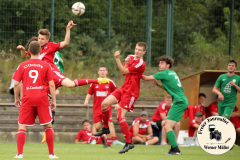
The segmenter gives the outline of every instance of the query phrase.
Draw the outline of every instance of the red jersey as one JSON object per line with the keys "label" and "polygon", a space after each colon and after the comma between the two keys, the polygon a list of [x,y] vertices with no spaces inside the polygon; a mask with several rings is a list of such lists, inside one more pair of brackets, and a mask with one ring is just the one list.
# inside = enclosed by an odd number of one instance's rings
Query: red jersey
{"label": "red jersey", "polygon": [[188,134],[189,132],[189,137],[193,137],[196,130],[196,128],[192,126],[195,124],[196,124],[200,125],[201,123],[202,122],[198,123],[194,120],[194,119],[190,121],[189,127],[189,131]]}
{"label": "red jersey", "polygon": [[143,124],[140,120],[140,116],[139,118],[135,119],[132,124],[129,130],[130,136],[131,137],[133,137],[133,127],[135,123],[138,123],[139,125],[139,133],[137,134],[141,134],[144,135],[148,128],[150,124],[149,120],[146,120],[145,124],[144,122]]}
{"label": "red jersey", "polygon": [[160,113],[165,113],[166,115],[167,116],[170,109],[170,107],[169,109],[166,105],[166,102],[164,101],[161,103],[160,103],[153,116],[151,120],[152,121],[158,121],[162,119],[160,115]]}
{"label": "red jersey", "polygon": [[49,107],[49,103],[47,93],[48,82],[52,80],[53,80],[52,70],[51,69],[50,65],[45,62],[43,62],[39,59],[30,59],[20,64],[15,73],[13,77],[14,80],[18,81],[22,81],[23,85],[23,89],[22,106],[45,106]]}
{"label": "red jersey", "polygon": [[216,102],[211,103],[207,108],[207,111],[206,116],[207,118],[213,115],[210,114],[212,113],[210,112],[214,112],[218,113],[218,106]]}
{"label": "red jersey", "polygon": [[[78,139],[80,142],[81,138],[83,141],[87,141],[88,144],[90,144],[92,140],[92,132],[90,129],[89,131],[85,130],[80,130],[77,135],[75,139]],[[96,139],[97,143],[98,144],[102,144],[101,139],[100,137]]]}
{"label": "red jersey", "polygon": [[134,55],[130,55],[131,60],[130,60],[129,64],[128,69],[130,73],[128,74],[126,74],[126,76],[124,84],[121,86],[120,90],[122,90],[127,93],[134,97],[138,97],[140,90],[140,80],[144,71],[145,71],[145,63],[143,59],[144,58],[139,59],[135,59],[135,57]]}
{"label": "red jersey", "polygon": [[94,94],[93,109],[93,113],[95,114],[100,113],[98,114],[102,114],[101,105],[101,104],[105,98],[109,95],[117,88],[115,84],[112,80],[109,80],[109,84],[91,84],[89,90],[88,89],[88,94],[92,95],[93,94]]}
{"label": "red jersey", "polygon": [[[56,70],[60,72],[58,68],[54,62],[54,60],[55,52],[61,49],[60,47],[59,49],[60,45],[60,41],[59,43],[49,42],[47,43],[43,46],[41,46],[40,58],[41,60],[46,62],[50,64],[54,71],[55,70]],[[30,53],[28,50],[28,54],[30,55]]]}
{"label": "red jersey", "polygon": [[196,113],[196,112],[200,111],[203,115],[204,117],[205,113],[205,107],[201,105],[200,108],[196,105],[195,106],[191,106],[189,105],[187,109],[186,111],[185,109],[184,118],[187,118],[189,115],[189,119],[194,119],[194,117]]}

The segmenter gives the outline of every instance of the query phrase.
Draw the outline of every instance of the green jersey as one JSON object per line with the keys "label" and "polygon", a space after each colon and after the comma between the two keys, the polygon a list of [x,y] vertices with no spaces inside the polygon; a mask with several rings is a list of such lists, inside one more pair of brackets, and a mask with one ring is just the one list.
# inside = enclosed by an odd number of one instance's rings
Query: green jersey
{"label": "green jersey", "polygon": [[157,80],[161,80],[163,87],[168,93],[172,97],[173,101],[173,103],[178,102],[187,101],[187,99],[183,91],[182,85],[178,76],[175,72],[170,69],[166,69],[168,70],[161,71],[153,75],[153,77]]}
{"label": "green jersey", "polygon": [[60,52],[56,51],[55,53],[54,62],[58,68],[61,72],[63,75],[64,71],[64,67],[61,57],[62,56]]}
{"label": "green jersey", "polygon": [[239,76],[235,74],[233,76],[229,77],[227,74],[227,73],[219,76],[215,84],[216,87],[220,88],[220,92],[223,94],[224,98],[224,100],[223,101],[219,100],[218,102],[218,106],[227,106],[231,105],[234,108],[236,104],[237,98],[237,91],[235,87],[230,85],[229,82],[235,82],[236,85],[240,86],[240,76]]}

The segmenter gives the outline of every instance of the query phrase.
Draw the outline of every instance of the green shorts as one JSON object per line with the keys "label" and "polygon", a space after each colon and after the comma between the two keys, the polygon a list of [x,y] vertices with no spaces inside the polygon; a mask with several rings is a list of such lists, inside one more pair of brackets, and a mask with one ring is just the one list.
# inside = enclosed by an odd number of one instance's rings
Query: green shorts
{"label": "green shorts", "polygon": [[167,116],[167,119],[172,120],[178,122],[179,122],[181,118],[183,113],[188,107],[188,101],[183,101],[174,103],[173,104],[170,109]]}
{"label": "green shorts", "polygon": [[228,118],[229,120],[230,118],[230,117],[235,107],[235,105],[229,105],[227,106],[218,106],[218,112],[219,116],[223,116]]}

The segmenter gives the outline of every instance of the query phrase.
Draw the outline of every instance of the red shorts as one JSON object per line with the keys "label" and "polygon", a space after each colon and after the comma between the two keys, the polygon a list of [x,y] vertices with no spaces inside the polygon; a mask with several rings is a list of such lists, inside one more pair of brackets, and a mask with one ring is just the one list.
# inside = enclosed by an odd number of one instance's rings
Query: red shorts
{"label": "red shorts", "polygon": [[56,90],[57,88],[63,86],[61,85],[63,80],[67,78],[63,75],[62,74],[60,71],[54,70],[53,71],[53,78],[55,85]]}
{"label": "red shorts", "polygon": [[21,106],[20,109],[18,121],[19,126],[20,125],[27,126],[31,126],[35,125],[35,120],[37,115],[39,118],[40,125],[44,125],[48,124],[52,122],[52,112],[50,107],[40,107],[24,106],[26,107]]}
{"label": "red shorts", "polygon": [[[102,122],[103,118],[102,119],[102,114],[100,113],[93,113],[93,123],[95,123]],[[109,109],[109,121],[112,122],[112,106],[110,106]]]}
{"label": "red shorts", "polygon": [[135,103],[138,97],[133,97],[131,94],[127,93],[120,89],[116,89],[115,91],[110,94],[113,95],[118,101],[118,105],[122,108],[128,110],[129,112],[133,112],[134,107],[134,103]]}
{"label": "red shorts", "polygon": [[233,117],[231,118],[230,119],[230,120],[234,126],[236,128],[234,129],[240,128],[240,121],[239,117]]}

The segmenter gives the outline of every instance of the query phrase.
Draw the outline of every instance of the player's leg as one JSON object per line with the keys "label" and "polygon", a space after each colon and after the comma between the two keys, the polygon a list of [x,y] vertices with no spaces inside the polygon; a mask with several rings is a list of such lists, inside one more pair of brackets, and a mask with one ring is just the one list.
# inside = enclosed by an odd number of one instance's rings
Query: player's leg
{"label": "player's leg", "polygon": [[147,140],[145,144],[147,145],[151,145],[156,144],[159,140],[159,138],[157,137],[151,137],[151,139]]}
{"label": "player's leg", "polygon": [[102,109],[103,123],[103,127],[101,131],[94,134],[94,136],[100,136],[104,134],[109,134],[110,132],[108,123],[109,117],[109,106],[110,106],[117,103],[117,98],[115,96],[111,95],[110,95],[106,98],[105,98],[101,105]]}
{"label": "player's leg", "polygon": [[25,126],[19,125],[18,129],[17,138],[17,146],[18,154],[13,158],[23,158],[23,149],[25,142],[25,138],[26,132],[25,134],[27,127],[28,126]]}
{"label": "player's leg", "polygon": [[226,106],[224,109],[222,117],[223,116],[229,119],[230,119],[230,117],[233,111],[235,106],[231,107],[233,106]]}
{"label": "player's leg", "polygon": [[146,139],[144,139],[138,136],[134,136],[136,137],[132,137],[132,142],[135,144],[142,143],[146,142]]}
{"label": "player's leg", "polygon": [[124,143],[120,142],[117,138],[114,124],[112,121],[109,121],[109,125],[111,136],[112,144],[115,145],[124,145]]}
{"label": "player's leg", "polygon": [[162,126],[161,137],[161,141],[160,145],[167,145],[167,138],[166,131],[164,125],[165,127],[166,120],[163,120],[162,122]]}
{"label": "player's leg", "polygon": [[180,121],[176,123],[174,127],[174,132],[176,136],[176,139],[178,139],[178,137],[180,129]]}
{"label": "player's leg", "polygon": [[68,87],[69,88],[80,86],[89,84],[93,83],[98,84],[108,84],[109,82],[109,80],[103,78],[95,79],[76,79],[73,81],[67,78],[66,78],[62,81],[61,85],[64,86]]}

